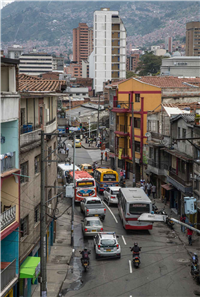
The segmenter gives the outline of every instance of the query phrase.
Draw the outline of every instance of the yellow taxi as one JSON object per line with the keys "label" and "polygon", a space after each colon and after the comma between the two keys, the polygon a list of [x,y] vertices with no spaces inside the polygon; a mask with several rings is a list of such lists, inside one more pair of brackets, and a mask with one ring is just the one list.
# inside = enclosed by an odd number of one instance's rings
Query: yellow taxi
{"label": "yellow taxi", "polygon": [[82,164],[81,163],[80,168],[82,171],[86,171],[90,174],[93,174],[93,170],[91,165],[89,164]]}
{"label": "yellow taxi", "polygon": [[[77,148],[81,148],[81,140],[80,139],[76,139],[75,142],[75,147]],[[72,146],[74,146],[74,141],[72,141]]]}

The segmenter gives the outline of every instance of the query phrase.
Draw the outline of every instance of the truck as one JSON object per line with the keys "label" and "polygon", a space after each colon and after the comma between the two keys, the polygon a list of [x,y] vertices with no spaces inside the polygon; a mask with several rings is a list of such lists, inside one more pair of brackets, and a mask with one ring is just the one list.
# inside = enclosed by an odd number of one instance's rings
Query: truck
{"label": "truck", "polygon": [[83,214],[87,217],[92,216],[99,216],[102,221],[105,219],[106,211],[106,209],[100,198],[96,197],[86,197],[88,198],[84,198],[80,203],[80,209]]}

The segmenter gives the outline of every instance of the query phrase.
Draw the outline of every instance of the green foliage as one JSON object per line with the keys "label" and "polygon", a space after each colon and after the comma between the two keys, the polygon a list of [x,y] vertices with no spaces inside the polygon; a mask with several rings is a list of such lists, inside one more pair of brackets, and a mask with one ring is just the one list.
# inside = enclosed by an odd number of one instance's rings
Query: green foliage
{"label": "green foliage", "polygon": [[134,72],[130,71],[126,71],[126,79],[131,78],[129,77],[137,76]]}
{"label": "green foliage", "polygon": [[162,56],[157,56],[152,53],[154,52],[147,52],[146,50],[145,54],[140,57],[140,62],[139,60],[138,66],[136,70],[136,72],[139,71],[139,75],[141,76],[145,76],[150,74],[155,75],[160,71],[160,67],[162,63]]}

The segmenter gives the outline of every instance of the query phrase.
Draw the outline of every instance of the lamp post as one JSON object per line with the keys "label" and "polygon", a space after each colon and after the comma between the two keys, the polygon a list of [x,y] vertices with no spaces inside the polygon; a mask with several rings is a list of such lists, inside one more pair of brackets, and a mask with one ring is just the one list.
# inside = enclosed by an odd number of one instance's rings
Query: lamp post
{"label": "lamp post", "polygon": [[89,123],[89,140],[90,138],[90,117],[88,117]]}

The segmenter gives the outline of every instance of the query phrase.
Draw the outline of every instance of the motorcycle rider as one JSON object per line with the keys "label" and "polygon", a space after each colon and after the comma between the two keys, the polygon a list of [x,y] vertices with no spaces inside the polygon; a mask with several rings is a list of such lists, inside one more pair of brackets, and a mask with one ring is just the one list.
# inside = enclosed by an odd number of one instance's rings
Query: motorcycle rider
{"label": "motorcycle rider", "polygon": [[132,246],[131,250],[133,253],[133,258],[135,256],[139,256],[141,249],[142,248],[137,245],[139,244],[135,242],[133,248]]}
{"label": "motorcycle rider", "polygon": [[90,263],[89,254],[89,250],[88,252],[87,247],[85,247],[83,251],[81,253],[82,256],[81,261],[82,263],[82,261],[87,259],[88,261],[88,266]]}

